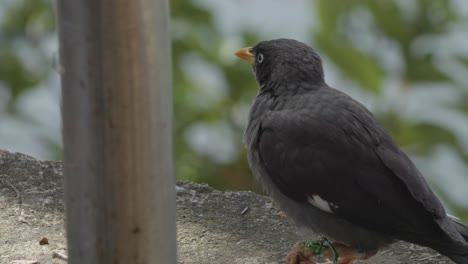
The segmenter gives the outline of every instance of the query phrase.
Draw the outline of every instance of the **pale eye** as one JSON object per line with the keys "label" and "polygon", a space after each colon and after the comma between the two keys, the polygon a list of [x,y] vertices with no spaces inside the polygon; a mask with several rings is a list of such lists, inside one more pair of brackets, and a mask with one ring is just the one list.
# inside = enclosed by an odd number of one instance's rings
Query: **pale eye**
{"label": "pale eye", "polygon": [[258,63],[262,63],[264,58],[263,53],[262,55],[261,53],[257,55],[257,61]]}

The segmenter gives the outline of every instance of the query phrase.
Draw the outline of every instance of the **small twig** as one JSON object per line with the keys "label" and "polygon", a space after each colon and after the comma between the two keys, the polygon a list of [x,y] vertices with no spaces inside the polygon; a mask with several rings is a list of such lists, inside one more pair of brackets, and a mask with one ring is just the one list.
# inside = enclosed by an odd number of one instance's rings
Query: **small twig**
{"label": "small twig", "polygon": [[32,188],[30,189],[24,190],[24,193],[31,194],[43,194],[56,193],[59,188],[50,189],[46,190],[42,188],[41,188],[38,190],[34,188]]}
{"label": "small twig", "polygon": [[414,260],[418,261],[422,261],[427,260],[433,258],[435,258],[439,256],[439,254],[436,254],[432,255],[425,257],[417,259]]}
{"label": "small twig", "polygon": [[247,205],[242,211],[240,214],[240,215],[244,215],[248,210],[249,208]]}
{"label": "small twig", "polygon": [[5,179],[0,180],[6,185],[7,185],[12,189],[13,189],[16,194],[17,197],[16,198],[18,199],[20,206],[22,203],[22,198],[20,193],[18,189],[7,180]]}
{"label": "small twig", "polygon": [[39,264],[39,261],[33,260],[14,260],[10,263],[13,264]]}
{"label": "small twig", "polygon": [[52,258],[55,259],[59,259],[64,261],[68,261],[68,257],[65,255],[55,251],[53,251],[52,254]]}

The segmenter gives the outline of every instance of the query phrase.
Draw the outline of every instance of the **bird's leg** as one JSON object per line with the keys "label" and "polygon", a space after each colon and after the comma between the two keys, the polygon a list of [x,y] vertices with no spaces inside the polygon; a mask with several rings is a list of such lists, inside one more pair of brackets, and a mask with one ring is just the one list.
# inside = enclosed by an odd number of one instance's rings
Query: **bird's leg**
{"label": "bird's leg", "polygon": [[286,260],[288,264],[315,264],[315,262],[313,262],[311,258],[318,253],[324,252],[322,251],[324,250],[320,247],[320,243],[317,242],[319,241],[311,241],[307,242],[297,242],[293,247],[287,257]]}
{"label": "bird's leg", "polygon": [[[338,262],[338,254],[333,244],[325,237],[324,236],[321,240],[323,245],[327,246],[329,248],[333,255],[333,264],[337,264]],[[324,252],[320,253],[323,254],[323,253]]]}
{"label": "bird's leg", "polygon": [[[338,264],[338,254],[333,245],[328,239],[324,238],[314,241],[308,241],[303,243],[299,242],[295,245],[289,254],[287,258],[288,264],[313,264],[315,260],[321,262],[324,260],[321,258],[325,257],[324,252],[330,252],[333,256],[333,264]],[[326,258],[330,258],[328,255]]]}
{"label": "bird's leg", "polygon": [[331,243],[327,238],[323,238],[317,241],[299,242],[292,249],[287,258],[288,264],[306,264],[323,263],[329,260],[336,264],[349,264],[359,259],[366,259],[376,254],[378,250],[363,252],[344,244],[336,242]]}

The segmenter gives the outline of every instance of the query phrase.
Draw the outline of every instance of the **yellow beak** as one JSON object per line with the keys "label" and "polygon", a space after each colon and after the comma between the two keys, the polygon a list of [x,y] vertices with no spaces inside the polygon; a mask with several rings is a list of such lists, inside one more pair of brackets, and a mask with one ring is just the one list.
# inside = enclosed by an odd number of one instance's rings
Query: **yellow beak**
{"label": "yellow beak", "polygon": [[245,47],[245,48],[240,49],[234,53],[236,56],[242,59],[247,61],[252,64],[254,64],[255,60],[254,55],[249,51],[253,48],[249,47]]}

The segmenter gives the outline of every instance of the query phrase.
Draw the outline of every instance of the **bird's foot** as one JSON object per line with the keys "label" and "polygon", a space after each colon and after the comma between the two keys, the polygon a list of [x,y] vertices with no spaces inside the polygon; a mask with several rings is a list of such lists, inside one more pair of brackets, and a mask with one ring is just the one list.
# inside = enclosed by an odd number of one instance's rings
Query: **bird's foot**
{"label": "bird's foot", "polygon": [[306,242],[297,242],[287,257],[287,264],[311,264],[322,263],[345,264],[349,264],[359,259],[366,259],[376,254],[378,250],[370,252],[361,252],[345,244],[335,242],[331,243],[326,239],[319,239],[321,240]]}
{"label": "bird's foot", "polygon": [[315,241],[297,242],[287,257],[287,264],[305,264],[326,263],[328,257],[325,257],[325,253],[332,253],[332,258],[334,264],[338,264],[338,254],[331,242],[325,238],[323,238]]}

